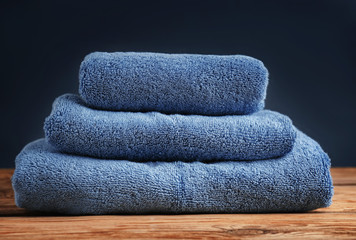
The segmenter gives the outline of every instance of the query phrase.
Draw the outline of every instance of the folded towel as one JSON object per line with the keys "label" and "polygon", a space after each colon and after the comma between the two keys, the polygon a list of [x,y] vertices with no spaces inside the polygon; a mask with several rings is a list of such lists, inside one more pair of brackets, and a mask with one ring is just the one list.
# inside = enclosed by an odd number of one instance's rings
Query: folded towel
{"label": "folded towel", "polygon": [[108,53],[97,52],[87,55],[81,65],[79,77],[80,82],[79,93],[86,103],[95,108],[129,111],[156,111],[168,113],[178,113],[211,115],[246,114],[261,110],[264,106],[264,102],[268,80],[268,73],[262,62],[254,58],[240,55],[221,56],[213,55],[175,54],[122,52]]}
{"label": "folded towel", "polygon": [[133,160],[191,160],[202,161],[225,160],[249,160],[270,158],[284,155],[292,149],[296,133],[291,121],[288,117],[276,112],[265,110],[249,115],[219,116],[185,115],[168,115],[155,112],[142,113],[138,112],[112,112],[92,109],[86,106],[79,96],[71,94],[66,94],[56,99],[53,106],[52,114],[46,119],[44,126],[45,134],[48,142],[64,152],[103,158],[111,158]]}
{"label": "folded towel", "polygon": [[302,133],[298,131],[296,142],[292,151],[283,157],[271,160],[245,161],[226,161],[211,163],[177,161],[173,162],[138,162],[123,160],[116,161],[95,159],[87,157],[59,153],[42,139],[28,144],[16,158],[16,169],[12,179],[16,204],[20,207],[32,210],[51,211],[69,214],[151,213],[225,213],[252,212],[285,212],[304,211],[330,206],[333,193],[332,181],[329,170],[330,160],[317,143]]}

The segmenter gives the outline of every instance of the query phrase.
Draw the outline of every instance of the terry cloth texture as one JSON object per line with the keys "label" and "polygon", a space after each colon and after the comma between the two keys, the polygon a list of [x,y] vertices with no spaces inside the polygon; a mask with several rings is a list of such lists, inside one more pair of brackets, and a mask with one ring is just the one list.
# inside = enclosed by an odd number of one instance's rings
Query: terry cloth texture
{"label": "terry cloth texture", "polygon": [[285,212],[304,211],[330,206],[333,193],[332,181],[330,174],[330,160],[317,143],[302,133],[298,131],[296,142],[292,151],[286,155],[277,159],[252,161],[226,161],[210,163],[196,162],[166,162],[162,161],[146,162],[100,160],[86,157],[60,153],[41,139],[27,145],[16,158],[16,169],[12,179],[16,203],[20,207],[32,210],[50,211],[68,214],[98,214],[131,213],[135,214],[150,213],[229,213],[252,212]]}
{"label": "terry cloth texture", "polygon": [[66,94],[56,99],[53,105],[52,114],[45,120],[44,130],[48,142],[64,152],[103,158],[125,159],[138,161],[143,160],[157,160],[172,161],[176,160],[193,161],[240,160],[250,160],[271,158],[281,156],[287,153],[292,149],[295,139],[296,131],[288,117],[276,112],[265,110],[249,115],[208,116],[198,115],[183,115],[175,114],[169,115],[156,112],[120,112],[96,110],[86,106],[79,96],[71,94]]}
{"label": "terry cloth texture", "polygon": [[248,114],[263,109],[268,81],[268,72],[261,61],[248,56],[238,55],[229,55],[225,56],[211,55],[185,54],[144,53],[130,52],[117,52],[113,53],[95,52],[86,56],[80,67],[79,82],[80,80],[79,92],[84,101],[94,108],[128,111],[157,111],[167,113],[176,113],[209,115]]}

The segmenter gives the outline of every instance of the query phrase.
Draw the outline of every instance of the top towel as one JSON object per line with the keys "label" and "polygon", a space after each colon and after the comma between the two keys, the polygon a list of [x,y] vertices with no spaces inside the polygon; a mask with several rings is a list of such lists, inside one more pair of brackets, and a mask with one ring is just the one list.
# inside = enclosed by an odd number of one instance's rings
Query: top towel
{"label": "top towel", "polygon": [[85,57],[80,67],[79,82],[80,80],[79,92],[84,101],[92,107],[102,109],[128,111],[158,111],[166,113],[198,114],[207,115],[249,114],[263,109],[268,81],[268,72],[261,61],[248,56],[236,55],[225,56],[211,55],[185,54],[146,53],[124,52],[107,53],[101,52],[94,52]]}

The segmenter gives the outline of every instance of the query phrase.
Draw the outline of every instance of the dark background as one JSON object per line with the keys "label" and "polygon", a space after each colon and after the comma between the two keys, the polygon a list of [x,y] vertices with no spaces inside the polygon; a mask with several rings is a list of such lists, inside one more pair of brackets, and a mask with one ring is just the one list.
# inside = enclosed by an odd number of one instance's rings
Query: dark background
{"label": "dark background", "polygon": [[42,125],[45,117],[50,113],[52,102],[58,96],[68,92],[77,93],[79,64],[85,55],[93,51],[138,51],[215,54],[242,54],[252,56],[263,61],[270,72],[270,79],[266,107],[283,113],[290,116],[296,126],[319,142],[331,158],[333,166],[356,166],[355,126],[356,116],[356,77],[355,73],[356,61],[356,1],[192,1],[72,1],[13,1],[1,2],[1,112],[1,154],[0,167],[14,167],[14,159],[25,144],[43,136]]}

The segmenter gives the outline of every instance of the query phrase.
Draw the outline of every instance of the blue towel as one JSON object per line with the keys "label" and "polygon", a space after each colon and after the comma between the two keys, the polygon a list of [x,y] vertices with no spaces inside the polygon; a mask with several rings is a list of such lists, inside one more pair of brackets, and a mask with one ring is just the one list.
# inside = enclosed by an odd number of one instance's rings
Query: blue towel
{"label": "blue towel", "polygon": [[268,72],[261,61],[250,57],[239,55],[221,56],[213,55],[176,54],[121,52],[110,53],[97,52],[87,55],[81,65],[79,77],[80,84],[79,92],[84,101],[94,108],[128,111],[157,111],[167,113],[176,113],[209,115],[248,114],[260,110],[264,107],[264,102],[268,80]]}
{"label": "blue towel", "polygon": [[71,94],[66,94],[56,99],[53,105],[52,113],[46,120],[44,126],[45,134],[48,142],[64,152],[103,158],[111,158],[133,160],[162,160],[166,161],[179,160],[213,161],[218,160],[251,160],[277,157],[285,154],[292,149],[296,133],[291,121],[288,117],[276,112],[265,110],[249,115],[212,116],[194,115],[183,115],[175,114],[169,115],[156,112],[112,112],[92,109],[86,106],[79,96]]}
{"label": "blue towel", "polygon": [[150,162],[138,162],[123,160],[111,161],[60,153],[41,139],[27,145],[16,158],[16,169],[12,179],[16,203],[20,207],[32,210],[50,211],[68,214],[159,213],[229,213],[252,212],[287,212],[304,211],[330,206],[333,193],[332,181],[330,174],[330,160],[317,143],[302,133],[297,131],[297,138],[292,151],[286,155],[276,159],[252,161],[225,161],[212,163],[175,161],[171,162],[158,161]]}

